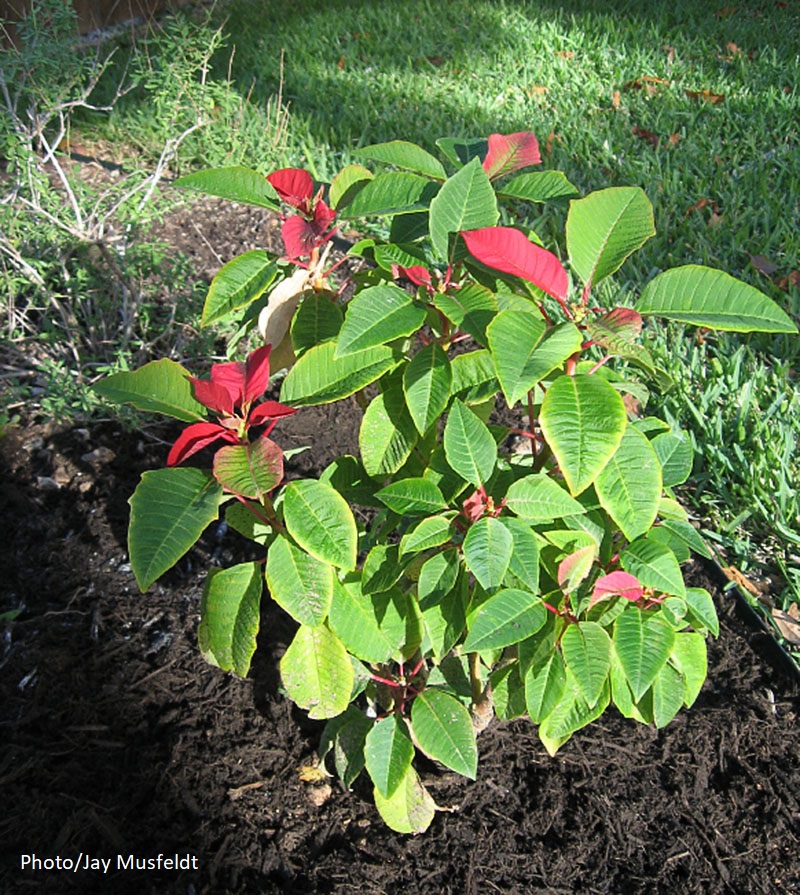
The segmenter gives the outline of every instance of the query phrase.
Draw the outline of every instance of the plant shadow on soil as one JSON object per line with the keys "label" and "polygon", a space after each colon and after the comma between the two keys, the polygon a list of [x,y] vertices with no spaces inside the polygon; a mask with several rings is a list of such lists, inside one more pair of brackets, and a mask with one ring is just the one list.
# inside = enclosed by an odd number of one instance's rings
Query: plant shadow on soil
{"label": "plant shadow on soil", "polygon": [[[383,825],[364,786],[346,793],[335,783],[305,783],[297,769],[313,764],[322,724],[308,721],[280,692],[277,664],[293,633],[292,621],[265,599],[257,657],[250,680],[239,680],[205,664],[197,649],[196,630],[204,573],[211,567],[240,561],[243,541],[213,526],[197,547],[145,595],[139,594],[126,557],[127,501],[143,471],[163,465],[172,428],[131,434],[108,422],[70,428],[35,426],[13,429],[0,442],[0,501],[6,526],[0,549],[4,593],[0,611],[24,605],[23,613],[7,626],[0,665],[0,764],[4,809],[0,824],[0,891],[11,893],[150,893],[154,895],[342,893],[548,893],[800,893],[800,739],[797,735],[798,695],[795,681],[771,661],[770,642],[748,629],[699,564],[689,569],[693,582],[715,590],[723,631],[709,649],[709,677],[696,704],[660,732],[628,721],[613,711],[577,735],[551,760],[526,720],[494,724],[479,737],[480,771],[474,784],[427,763],[420,769],[441,811],[426,834],[415,838],[394,834]],[[293,457],[290,476],[316,475],[358,430],[358,410],[348,403],[299,413],[281,423],[274,436],[285,449],[312,442],[315,450]],[[21,854],[113,859],[109,874],[22,871]],[[154,857],[160,853],[197,856],[197,869],[165,872],[117,870],[116,856]]]}

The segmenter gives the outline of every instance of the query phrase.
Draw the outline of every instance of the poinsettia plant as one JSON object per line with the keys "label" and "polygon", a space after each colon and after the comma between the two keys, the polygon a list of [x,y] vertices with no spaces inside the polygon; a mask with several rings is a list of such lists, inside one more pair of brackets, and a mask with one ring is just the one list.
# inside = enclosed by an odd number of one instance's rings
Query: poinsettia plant
{"label": "poinsettia plant", "polygon": [[[254,651],[262,590],[291,616],[299,627],[280,664],[285,692],[312,717],[326,720],[321,754],[348,787],[363,771],[370,776],[379,813],[396,831],[421,832],[437,809],[413,765],[417,750],[469,779],[477,775],[476,733],[490,720],[529,715],[550,754],[612,705],[628,718],[661,727],[696,699],[706,675],[706,637],[719,629],[710,593],[686,585],[680,564],[709,551],[672,491],[690,475],[693,451],[686,436],[658,419],[628,412],[625,395],[646,406],[648,379],[663,389],[669,382],[640,338],[646,317],[736,331],[797,332],[793,321],[763,293],[719,270],[690,265],[657,274],[633,303],[614,298],[613,274],[654,233],[653,210],[643,189],[602,189],[583,197],[561,172],[526,170],[542,162],[534,135],[521,133],[478,140],[439,140],[443,161],[417,145],[398,140],[358,150],[362,160],[378,163],[378,173],[359,163],[346,166],[329,184],[316,184],[305,170],[283,169],[266,177],[246,168],[215,169],[182,178],[181,186],[273,209],[282,216],[283,255],[251,250],[226,264],[212,283],[203,313],[205,325],[238,317],[241,338],[267,342],[243,362],[214,365],[208,381],[165,359],[106,379],[98,388],[109,397],[190,422],[170,453],[167,469],[146,473],[131,500],[129,556],[143,591],[182,556],[221,511],[230,526],[265,546],[266,563],[245,563],[210,574],[202,604],[199,644],[209,661],[243,676]],[[269,437],[275,420],[308,407],[352,398],[363,408],[356,453],[336,458],[317,479],[283,480],[283,454]],[[511,206],[521,222],[530,203],[569,203],[564,244],[549,250],[529,227],[500,225],[500,206]],[[376,217],[386,219],[388,238],[363,238],[334,264],[330,245],[338,226]],[[278,400],[257,401],[266,389],[270,364],[287,368]],[[181,462],[216,444],[210,470]]]}

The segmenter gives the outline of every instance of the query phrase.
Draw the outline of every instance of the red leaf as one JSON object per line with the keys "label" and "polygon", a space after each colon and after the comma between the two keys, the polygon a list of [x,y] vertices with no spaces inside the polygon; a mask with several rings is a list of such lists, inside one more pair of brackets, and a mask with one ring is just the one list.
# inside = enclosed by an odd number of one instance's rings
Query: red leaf
{"label": "red leaf", "polygon": [[313,181],[311,175],[305,170],[293,168],[285,168],[278,170],[267,176],[267,180],[286,203],[301,210],[308,210],[313,191]]}
{"label": "red leaf", "polygon": [[243,404],[249,405],[255,399],[265,392],[269,382],[270,370],[270,355],[272,346],[268,345],[251,352],[246,361],[243,394]]}
{"label": "red leaf", "polygon": [[597,579],[588,608],[603,600],[615,596],[620,596],[632,602],[636,602],[643,597],[643,587],[636,577],[624,571],[616,571]]}
{"label": "red leaf", "polygon": [[417,265],[407,268],[397,265],[396,264],[397,272],[396,276],[403,277],[411,281],[414,285],[427,287],[432,285],[432,278],[430,273],[424,266]]}
{"label": "red leaf", "polygon": [[220,414],[227,415],[233,414],[235,398],[227,388],[218,382],[207,380],[191,379],[195,398],[208,408]]}
{"label": "red leaf", "polygon": [[296,215],[287,219],[282,225],[281,234],[285,246],[286,256],[290,259],[297,259],[310,255],[314,247],[319,244],[319,235],[313,224],[300,215]]}
{"label": "red leaf", "polygon": [[195,453],[219,439],[223,439],[228,441],[237,440],[236,434],[217,423],[207,422],[198,422],[187,427],[176,440],[169,453],[167,460],[167,466],[175,466]]}
{"label": "red leaf", "polygon": [[211,381],[228,392],[234,407],[242,405],[245,376],[245,364],[240,362],[229,362],[221,364],[212,364],[211,375]]}
{"label": "red leaf", "polygon": [[463,502],[462,509],[465,517],[472,523],[482,518],[486,510],[486,502],[483,495],[480,490],[476,490],[472,495]]}
{"label": "red leaf", "polygon": [[491,134],[488,138],[488,151],[483,163],[483,168],[491,180],[522,168],[542,163],[537,138],[530,132],[520,132],[511,135]]}
{"label": "red leaf", "polygon": [[323,200],[319,199],[314,206],[313,222],[315,227],[320,235],[326,230],[335,219],[337,213],[329,207]]}
{"label": "red leaf", "polygon": [[626,339],[631,341],[637,337],[642,332],[643,321],[641,316],[635,309],[622,307],[618,307],[613,309],[599,319],[599,322],[618,335]]}
{"label": "red leaf", "polygon": [[497,226],[468,231],[461,231],[461,235],[471,255],[478,261],[495,270],[525,279],[552,296],[561,299],[566,298],[568,287],[568,274],[554,254],[530,242],[521,231],[514,228]]}
{"label": "red leaf", "polygon": [[270,420],[294,414],[296,409],[272,400],[268,400],[260,404],[252,410],[248,418],[248,425],[259,425]]}

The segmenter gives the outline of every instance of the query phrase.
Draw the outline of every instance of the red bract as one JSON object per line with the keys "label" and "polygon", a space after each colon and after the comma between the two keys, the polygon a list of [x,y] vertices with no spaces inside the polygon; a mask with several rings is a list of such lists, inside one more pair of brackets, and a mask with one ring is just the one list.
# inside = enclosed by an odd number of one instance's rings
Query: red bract
{"label": "red bract", "polygon": [[191,379],[195,398],[218,415],[218,422],[200,422],[189,425],[172,445],[167,461],[167,466],[174,466],[216,441],[247,444],[249,428],[266,424],[265,436],[273,428],[278,418],[296,413],[295,409],[270,400],[253,407],[253,401],[266,391],[269,380],[269,360],[271,345],[252,351],[245,362],[234,362],[212,365],[211,380]]}
{"label": "red bract", "polygon": [[488,151],[483,163],[483,168],[491,180],[532,165],[537,165],[541,163],[541,158],[537,139],[531,132],[521,132],[509,135],[493,134],[488,137]]}
{"label": "red bract", "polygon": [[567,272],[554,254],[531,242],[521,231],[510,227],[496,226],[460,232],[470,254],[481,263],[495,270],[525,279],[555,298],[562,300],[566,298],[569,285]]}
{"label": "red bract", "polygon": [[589,605],[590,608],[600,601],[615,596],[619,596],[631,602],[637,602],[643,597],[644,591],[643,586],[635,576],[623,571],[615,571],[600,578],[596,581]]}
{"label": "red bract", "polygon": [[322,192],[321,188],[314,196],[314,185],[310,174],[302,169],[287,168],[271,173],[267,179],[284,202],[297,210],[299,214],[284,218],[281,232],[288,260],[295,260],[312,255],[312,251],[326,242],[333,234],[334,230],[330,229],[337,215],[321,198]]}

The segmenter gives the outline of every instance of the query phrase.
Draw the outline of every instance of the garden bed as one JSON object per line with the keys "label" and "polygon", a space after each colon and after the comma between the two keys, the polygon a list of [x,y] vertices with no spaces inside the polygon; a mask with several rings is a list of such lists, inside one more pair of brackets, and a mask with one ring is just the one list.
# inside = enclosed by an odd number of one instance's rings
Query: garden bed
{"label": "garden bed", "polygon": [[[798,694],[794,679],[772,663],[772,641],[739,621],[733,601],[715,589],[723,630],[709,650],[710,675],[696,704],[660,732],[625,720],[613,712],[579,733],[551,760],[528,722],[494,723],[479,738],[481,769],[475,783],[425,764],[419,771],[439,805],[453,810],[437,814],[428,833],[415,839],[389,832],[360,784],[349,794],[314,770],[321,725],[310,721],[281,694],[277,663],[293,634],[293,622],[265,600],[257,658],[249,679],[243,682],[205,664],[197,649],[196,632],[203,578],[208,567],[233,563],[249,545],[213,526],[198,546],[145,595],[139,595],[126,555],[127,502],[142,471],[162,466],[175,428],[127,433],[111,422],[62,429],[34,425],[12,429],[0,443],[0,499],[6,524],[0,555],[10,605],[26,608],[7,628],[0,668],[4,749],[0,761],[5,810],[0,825],[0,889],[5,892],[210,893],[383,893],[661,893],[800,893],[800,742],[797,737]],[[164,226],[178,249],[197,252],[196,268],[208,277],[237,251],[257,246],[271,229],[268,217],[204,200],[203,242],[188,221],[174,218]],[[279,424],[282,447],[314,446],[288,464],[289,477],[313,475],[354,439],[360,415],[354,402],[303,411]],[[110,871],[21,870],[21,855],[111,860]],[[196,857],[196,870],[121,870],[116,856],[154,857]],[[705,570],[697,564],[689,571],[694,583],[716,589]]]}
{"label": "garden bed", "polygon": [[[695,706],[659,732],[610,715],[577,735],[551,760],[526,721],[493,725],[479,737],[481,769],[476,783],[425,766],[422,773],[439,805],[454,809],[438,815],[429,833],[415,840],[388,832],[364,791],[342,792],[335,781],[316,783],[312,769],[322,724],[310,722],[280,694],[276,662],[292,635],[291,624],[278,608],[265,603],[258,662],[249,681],[240,681],[205,664],[196,648],[196,630],[203,573],[213,562],[229,563],[241,546],[233,534],[210,534],[163,583],[140,596],[125,558],[126,501],[143,470],[159,465],[166,449],[158,442],[104,424],[62,431],[36,427],[12,432],[3,440],[7,528],[0,550],[8,588],[27,609],[8,629],[1,677],[5,748],[0,773],[4,789],[2,887],[5,892],[311,893],[490,892],[800,892],[800,742],[797,737],[798,698],[792,679],[771,665],[768,638],[753,634],[736,616],[734,603],[717,592],[723,632],[710,647],[710,676]],[[197,857],[197,871],[125,871],[32,874],[20,871],[20,854],[76,856],[80,853],[98,858],[187,854]],[[325,436],[357,421],[331,417],[339,408],[304,412],[281,426],[286,446],[315,439],[318,454],[330,449]],[[702,567],[693,568],[695,582],[713,588]]]}

